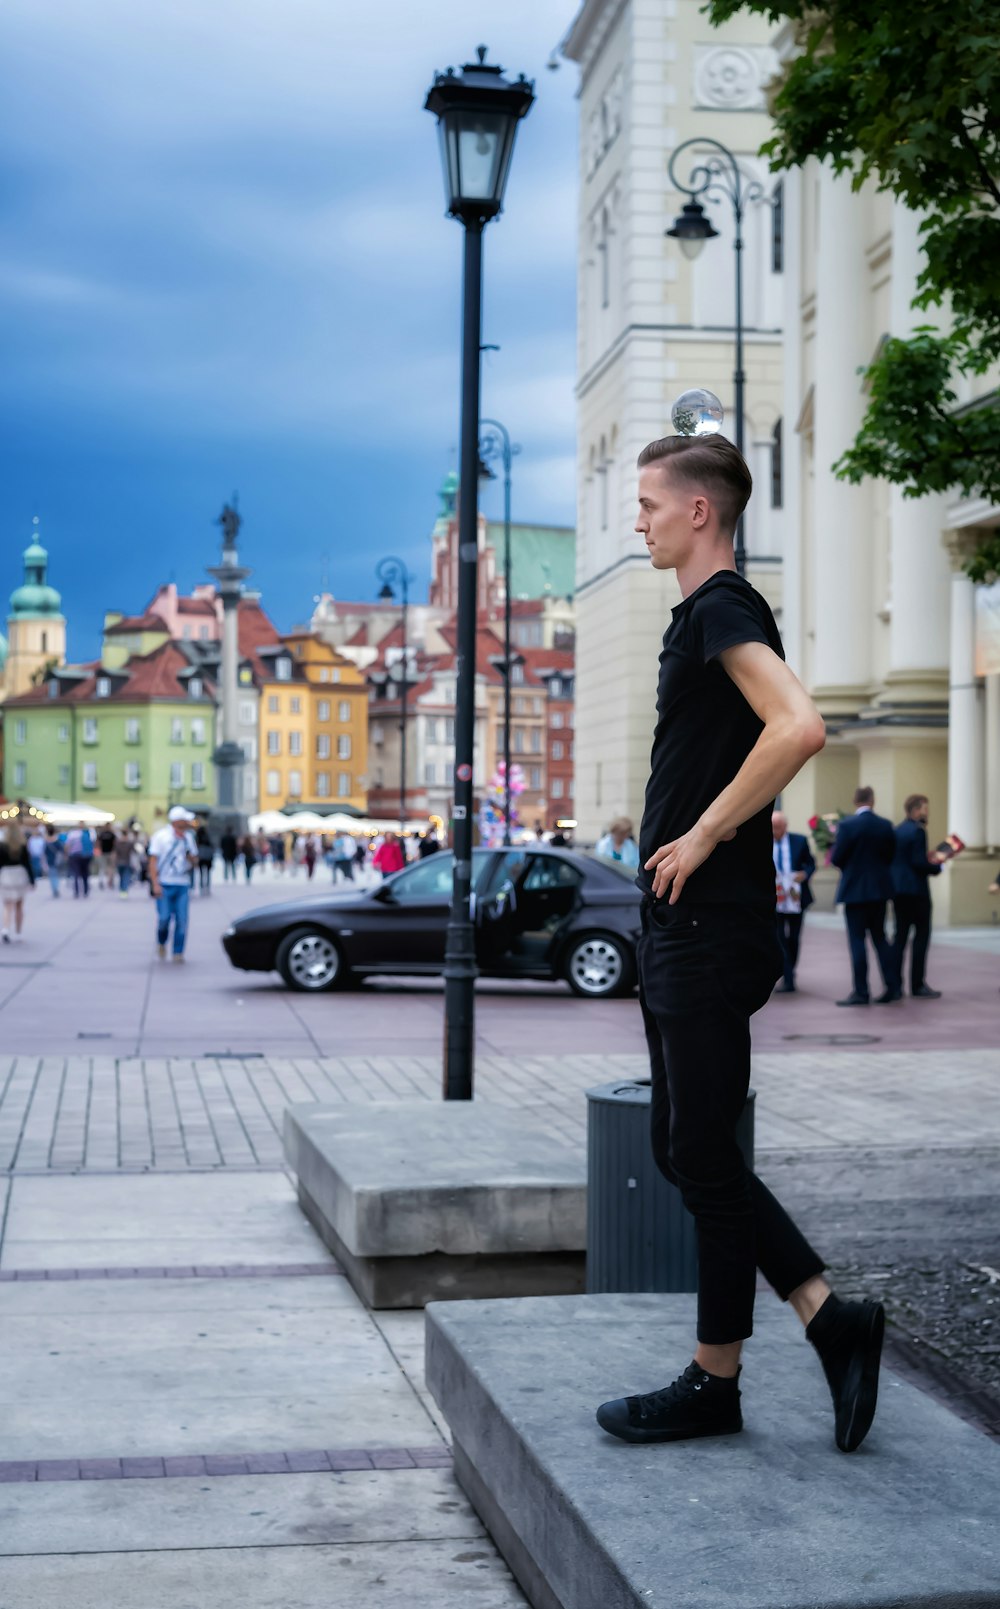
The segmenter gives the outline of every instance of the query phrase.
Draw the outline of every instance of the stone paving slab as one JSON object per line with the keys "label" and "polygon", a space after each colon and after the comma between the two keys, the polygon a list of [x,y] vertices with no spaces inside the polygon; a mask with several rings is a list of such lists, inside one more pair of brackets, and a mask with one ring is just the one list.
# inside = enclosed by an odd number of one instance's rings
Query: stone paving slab
{"label": "stone paving slab", "polygon": [[438,1304],[428,1308],[428,1382],[453,1430],[457,1474],[538,1609],[635,1609],[646,1604],[682,1609],[902,1609],[1000,1609],[1000,1448],[907,1384],[883,1372],[878,1417],[863,1448],[848,1458],[834,1447],[830,1400],[818,1362],[792,1315],[773,1306],[760,1311],[743,1359],[743,1434],[694,1442],[633,1447],[603,1434],[593,1417],[600,1400],[665,1384],[689,1359],[696,1304],[687,1296],[617,1295]]}
{"label": "stone paving slab", "polygon": [[98,1554],[212,1547],[229,1548],[324,1543],[454,1539],[483,1541],[484,1530],[447,1469],[403,1469],[334,1474],[239,1475],[217,1480],[201,1478],[117,1481],[112,1488],[102,1481],[0,1486],[0,1520],[2,1556],[87,1553]]}
{"label": "stone paving slab", "polygon": [[[0,1560],[0,1609],[109,1609],[109,1603],[155,1609],[301,1609],[445,1609],[524,1609],[525,1601],[488,1540],[450,1538],[445,1540],[385,1542],[379,1545],[357,1544],[239,1548],[59,1556]],[[109,1598],[110,1579],[114,1581],[114,1600]]]}

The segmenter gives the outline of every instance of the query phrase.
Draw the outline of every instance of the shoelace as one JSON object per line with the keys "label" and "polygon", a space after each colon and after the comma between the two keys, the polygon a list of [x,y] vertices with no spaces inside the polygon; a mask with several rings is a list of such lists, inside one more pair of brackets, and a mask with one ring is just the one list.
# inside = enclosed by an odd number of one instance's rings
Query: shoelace
{"label": "shoelace", "polygon": [[700,1391],[710,1378],[696,1363],[692,1362],[678,1379],[668,1386],[657,1391],[627,1398],[627,1403],[630,1416],[635,1421],[647,1420],[677,1403],[692,1400],[694,1393]]}

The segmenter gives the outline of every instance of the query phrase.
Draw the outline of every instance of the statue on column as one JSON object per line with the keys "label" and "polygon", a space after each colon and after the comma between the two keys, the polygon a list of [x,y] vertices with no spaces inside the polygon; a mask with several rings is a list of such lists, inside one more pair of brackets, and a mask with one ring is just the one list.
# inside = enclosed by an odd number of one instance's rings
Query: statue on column
{"label": "statue on column", "polygon": [[234,493],[232,503],[225,504],[222,513],[216,523],[221,527],[223,534],[223,547],[235,547],[238,533],[242,524],[242,520],[236,508],[237,497]]}

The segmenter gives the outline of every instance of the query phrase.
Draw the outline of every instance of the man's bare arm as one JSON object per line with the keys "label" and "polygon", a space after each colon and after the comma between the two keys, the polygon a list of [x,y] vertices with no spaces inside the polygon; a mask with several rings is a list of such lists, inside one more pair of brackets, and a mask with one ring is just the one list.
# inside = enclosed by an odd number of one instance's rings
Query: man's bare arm
{"label": "man's bare arm", "polygon": [[671,886],[670,903],[676,903],[688,877],[704,862],[719,842],[733,838],[737,828],[776,797],[810,757],[825,746],[825,728],[820,714],[793,672],[768,646],[758,643],[746,643],[724,651],[719,659],[723,667],[763,723],[764,729],[732,782],[715,798],[689,833],[661,848],[646,862],[646,870],[654,870],[653,893],[659,899]]}

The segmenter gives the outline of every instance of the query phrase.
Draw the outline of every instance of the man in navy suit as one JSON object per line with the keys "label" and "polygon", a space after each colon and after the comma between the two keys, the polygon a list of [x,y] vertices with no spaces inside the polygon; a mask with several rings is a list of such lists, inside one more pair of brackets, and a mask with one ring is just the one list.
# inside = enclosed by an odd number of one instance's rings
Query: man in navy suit
{"label": "man in navy suit", "polygon": [[902,997],[894,948],[885,937],[886,906],[892,891],[890,869],[897,848],[892,822],[874,813],[874,791],[869,787],[859,787],[854,794],[855,814],[839,823],[831,857],[832,863],[842,871],[835,901],[844,905],[853,976],[853,991],[837,1005],[849,1006],[870,1004],[866,935],[871,935],[885,988],[875,1003],[890,1003]]}
{"label": "man in navy suit", "polygon": [[928,854],[926,827],[929,811],[927,796],[911,795],[904,803],[905,818],[895,830],[896,849],[891,868],[892,893],[896,928],[895,941],[896,963],[901,983],[904,955],[911,928],[914,935],[910,961],[911,995],[916,998],[940,998],[940,992],[928,987],[925,980],[925,966],[931,931],[931,901],[928,879],[941,873],[940,858]]}
{"label": "man in navy suit", "polygon": [[778,899],[777,927],[783,960],[783,979],[777,986],[776,993],[796,992],[795,971],[798,959],[802,924],[805,912],[813,901],[809,880],[817,867],[805,835],[789,833],[787,819],[783,812],[775,810],[772,815],[773,853],[777,886],[786,891],[790,882],[797,890],[798,909],[791,908],[796,902],[795,896]]}

